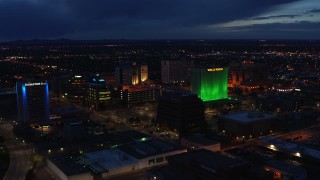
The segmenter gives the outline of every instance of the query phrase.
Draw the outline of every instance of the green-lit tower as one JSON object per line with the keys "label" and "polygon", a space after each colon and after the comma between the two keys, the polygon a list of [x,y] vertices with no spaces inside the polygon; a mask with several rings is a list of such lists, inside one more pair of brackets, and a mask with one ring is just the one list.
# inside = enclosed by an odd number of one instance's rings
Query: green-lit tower
{"label": "green-lit tower", "polygon": [[227,90],[228,86],[228,68],[210,68],[206,69],[202,68],[196,68],[192,70],[192,93],[197,94],[199,98],[203,100],[204,101],[210,101],[228,98],[227,94],[228,94]]}

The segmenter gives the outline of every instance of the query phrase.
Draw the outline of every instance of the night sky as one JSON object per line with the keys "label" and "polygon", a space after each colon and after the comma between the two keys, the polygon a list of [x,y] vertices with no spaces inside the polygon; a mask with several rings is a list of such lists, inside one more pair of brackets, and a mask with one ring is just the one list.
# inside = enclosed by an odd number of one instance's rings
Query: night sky
{"label": "night sky", "polygon": [[0,0],[0,41],[36,39],[55,39],[60,38],[85,39],[320,39],[320,0]]}

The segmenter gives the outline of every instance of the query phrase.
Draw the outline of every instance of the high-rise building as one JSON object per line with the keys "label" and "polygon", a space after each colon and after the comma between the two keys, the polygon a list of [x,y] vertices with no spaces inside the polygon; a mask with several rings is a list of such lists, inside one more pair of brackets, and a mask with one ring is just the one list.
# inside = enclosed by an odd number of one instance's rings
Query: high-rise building
{"label": "high-rise building", "polygon": [[81,75],[72,75],[69,79],[66,84],[66,91],[64,95],[66,99],[67,99],[72,102],[77,104],[82,105],[84,98],[85,79],[82,75]]}
{"label": "high-rise building", "polygon": [[268,80],[269,70],[266,64],[254,63],[250,61],[243,61],[245,62],[237,63],[230,63],[229,68],[230,79],[229,80],[229,87],[234,88],[238,88],[250,90],[259,88],[259,86],[266,84],[267,78]]}
{"label": "high-rise building", "polygon": [[85,107],[91,110],[102,110],[106,108],[111,102],[111,89],[110,85],[106,84],[105,80],[98,76],[93,76],[95,77],[91,77],[85,86],[85,90],[84,103]]}
{"label": "high-rise building", "polygon": [[142,65],[135,62],[131,63],[132,62],[127,62],[123,64],[122,64],[118,67],[115,68],[115,78],[116,84],[121,85],[119,84],[128,85],[136,85],[140,84],[145,81],[148,80],[148,66],[146,65]]}
{"label": "high-rise building", "polygon": [[191,78],[191,72],[193,64],[193,61],[188,60],[184,61],[180,60],[174,60],[170,61],[168,60],[164,60],[166,61],[161,61],[161,82],[164,83],[168,83],[172,84],[177,83],[181,83],[190,82]]}
{"label": "high-rise building", "polygon": [[151,86],[137,85],[135,86],[122,86],[122,88],[120,91],[120,99],[126,104],[131,104],[148,102],[157,101],[161,95],[162,94],[162,90],[161,88],[156,86]]}
{"label": "high-rise building", "polygon": [[178,91],[164,91],[162,96],[159,100],[157,112],[156,124],[160,129],[169,131],[178,134],[179,136],[188,135],[195,133],[202,132],[205,127],[205,117],[204,110],[205,112],[205,107],[202,101],[195,95],[190,93]]}
{"label": "high-rise building", "polygon": [[54,76],[49,77],[48,81],[49,85],[49,90],[51,94],[52,97],[60,97],[65,96],[66,89],[66,82],[68,82],[69,78],[69,76],[67,75],[52,75]]}
{"label": "high-rise building", "polygon": [[45,81],[32,80],[28,80],[20,81],[16,83],[17,98],[18,114],[18,118],[20,122],[27,124],[43,122],[49,119],[49,94],[48,83]]}
{"label": "high-rise building", "polygon": [[199,98],[203,100],[204,101],[210,101],[223,99],[228,98],[228,94],[227,90],[228,86],[228,68],[210,68],[206,69],[202,68],[194,68],[192,71],[192,79],[191,83],[192,87],[192,93],[197,94]]}

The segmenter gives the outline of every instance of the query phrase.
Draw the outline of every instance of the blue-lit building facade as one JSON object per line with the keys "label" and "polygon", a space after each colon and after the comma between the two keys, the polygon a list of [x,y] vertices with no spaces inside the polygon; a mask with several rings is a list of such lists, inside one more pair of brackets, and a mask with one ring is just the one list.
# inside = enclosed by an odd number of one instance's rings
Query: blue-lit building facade
{"label": "blue-lit building facade", "polygon": [[25,124],[30,124],[42,122],[47,121],[49,118],[50,113],[49,110],[49,92],[48,83],[45,81],[27,80],[23,80],[25,81],[20,81],[16,83],[17,104],[18,110],[18,117],[19,121]]}

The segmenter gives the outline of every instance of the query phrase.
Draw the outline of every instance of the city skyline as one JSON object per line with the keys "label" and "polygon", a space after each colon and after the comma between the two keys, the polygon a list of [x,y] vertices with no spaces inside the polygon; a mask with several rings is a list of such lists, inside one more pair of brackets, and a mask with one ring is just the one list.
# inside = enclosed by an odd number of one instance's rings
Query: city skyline
{"label": "city skyline", "polygon": [[76,41],[61,39],[55,40],[14,41],[9,43],[0,43],[0,164],[0,179],[79,179],[86,180],[109,179],[119,180],[160,179],[213,179],[320,179],[319,169],[320,157],[320,53],[320,41],[316,40],[128,40]]}
{"label": "city skyline", "polygon": [[0,42],[18,40],[41,39],[52,39],[63,38],[87,40],[110,39],[320,39],[318,32],[320,28],[320,2],[316,0],[268,0],[262,1],[248,0],[234,1],[236,0],[218,1],[197,0],[153,1],[139,0],[135,1],[123,0],[98,1],[92,2],[81,0],[74,1],[70,0],[59,0],[54,2],[47,0],[0,0],[1,24],[5,25],[0,29]]}

